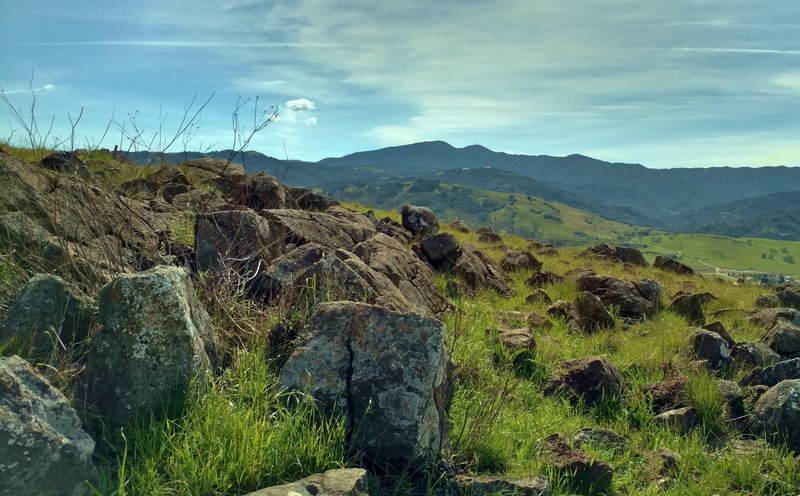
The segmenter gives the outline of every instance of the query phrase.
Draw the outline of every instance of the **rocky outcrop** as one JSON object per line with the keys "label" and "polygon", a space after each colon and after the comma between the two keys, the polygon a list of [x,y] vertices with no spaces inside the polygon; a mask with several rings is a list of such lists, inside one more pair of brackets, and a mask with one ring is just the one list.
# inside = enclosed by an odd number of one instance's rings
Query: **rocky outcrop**
{"label": "rocky outcrop", "polygon": [[578,289],[591,293],[598,297],[606,307],[613,306],[618,310],[618,315],[625,321],[640,321],[652,316],[658,307],[660,291],[660,287],[658,283],[652,280],[626,281],[607,276],[599,276],[590,271],[579,276],[577,283]]}
{"label": "rocky outcrop", "polygon": [[573,402],[583,401],[589,406],[599,401],[604,397],[611,397],[622,393],[626,387],[625,381],[618,369],[603,357],[589,357],[565,361],[560,366],[561,370],[547,379],[543,387],[544,394],[551,395],[560,393],[566,395]]}
{"label": "rocky outcrop", "polygon": [[800,326],[800,310],[784,307],[774,308],[765,309],[755,312],[750,316],[750,320],[755,324],[765,328],[770,328],[776,324],[781,319],[787,320],[793,324]]}
{"label": "rocky outcrop", "polygon": [[693,275],[694,271],[692,268],[667,256],[659,255],[654,259],[653,267],[657,268],[661,270],[681,275]]}
{"label": "rocky outcrop", "polygon": [[800,431],[797,427],[800,423],[800,379],[783,380],[772,387],[758,399],[753,410],[753,429],[756,434],[765,437],[769,442],[780,445],[785,443],[787,447],[796,451],[800,451]]}
{"label": "rocky outcrop", "polygon": [[606,244],[601,244],[589,248],[584,251],[581,256],[592,258],[596,258],[639,266],[645,267],[649,266],[641,252],[633,248],[616,246],[612,247]]}
{"label": "rocky outcrop", "polygon": [[329,470],[321,474],[315,474],[292,483],[269,487],[244,495],[247,496],[368,496],[368,475],[365,469],[350,468],[352,469],[337,469]]}
{"label": "rocky outcrop", "polygon": [[771,387],[782,381],[790,379],[800,379],[800,358],[793,359],[779,362],[771,366],[755,369],[745,376],[739,382],[741,386],[751,386],[762,385]]}
{"label": "rocky outcrop", "polygon": [[448,439],[446,410],[449,396],[448,363],[444,340],[445,329],[442,322],[413,313],[397,313],[378,306],[348,302],[335,302],[320,304],[298,339],[298,344],[280,376],[280,383],[288,389],[306,391],[314,396],[328,413],[338,413],[347,419],[349,449],[363,453],[376,466],[393,471],[433,460]]}
{"label": "rocky outcrop", "polygon": [[467,286],[473,291],[486,288],[491,289],[502,295],[509,295],[513,294],[513,290],[506,281],[502,274],[495,266],[495,262],[487,255],[473,246],[465,243],[460,249],[458,258],[453,270],[454,273],[462,278]]}
{"label": "rocky outcrop", "polygon": [[0,342],[14,341],[17,349],[25,350],[25,358],[45,359],[67,350],[75,343],[86,339],[90,328],[96,317],[96,310],[92,301],[58,276],[46,274],[37,274],[22,287],[9,310],[7,319],[0,331]]}
{"label": "rocky outcrop", "polygon": [[280,209],[274,210],[262,210],[259,214],[266,219],[269,227],[269,238],[268,242],[269,262],[274,258],[286,253],[295,247],[310,243],[315,243],[332,250],[341,249],[352,251],[355,245],[376,234],[375,227],[366,216],[345,210],[339,207],[332,207],[324,212],[310,212],[299,210]]}
{"label": "rocky outcrop", "polygon": [[81,421],[65,397],[24,360],[17,356],[0,358],[0,494],[25,496],[56,495],[90,495],[86,481],[95,477],[92,459],[95,443],[81,427]]}
{"label": "rocky outcrop", "polygon": [[437,233],[439,229],[439,222],[434,213],[429,209],[425,207],[421,207],[407,204],[402,209],[401,214],[403,227],[416,237],[422,237]]}
{"label": "rocky outcrop", "polygon": [[235,210],[209,213],[197,216],[195,231],[195,249],[198,267],[201,271],[216,268],[230,268],[240,271],[247,268],[255,271],[260,261],[271,259],[273,250],[268,221],[251,210]]}
{"label": "rocky outcrop", "polygon": [[738,367],[742,368],[763,367],[772,365],[782,360],[781,356],[766,345],[761,343],[745,342],[741,342],[734,345],[730,350],[731,355]]}
{"label": "rocky outcrop", "polygon": [[117,425],[129,422],[137,415],[160,414],[180,401],[194,377],[212,369],[216,349],[209,316],[197,300],[187,270],[175,267],[158,267],[147,272],[119,276],[101,289],[98,296],[101,331],[93,340],[87,360],[85,375],[86,398],[110,423]]}

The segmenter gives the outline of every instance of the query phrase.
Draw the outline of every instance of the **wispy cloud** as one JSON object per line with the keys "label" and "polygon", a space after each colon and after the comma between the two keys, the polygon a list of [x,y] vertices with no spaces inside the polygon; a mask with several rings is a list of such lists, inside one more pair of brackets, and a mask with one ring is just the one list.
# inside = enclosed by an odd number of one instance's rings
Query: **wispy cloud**
{"label": "wispy cloud", "polygon": [[0,43],[0,46],[13,47],[58,47],[81,46],[124,46],[147,47],[186,48],[304,48],[341,47],[342,45],[327,43],[272,42],[268,41],[251,42],[214,41],[192,40],[100,40],[96,41],[64,41],[17,43]]}
{"label": "wispy cloud", "polygon": [[35,93],[46,91],[50,91],[54,89],[56,85],[50,84],[46,84],[40,87],[15,89],[9,90],[4,90],[0,88],[1,92],[6,95],[23,94],[30,94],[32,90]]}
{"label": "wispy cloud", "polygon": [[800,55],[800,50],[763,49],[745,48],[730,48],[708,47],[673,47],[669,50],[683,52],[705,53],[724,54],[737,54],[760,55],[788,55],[793,56]]}

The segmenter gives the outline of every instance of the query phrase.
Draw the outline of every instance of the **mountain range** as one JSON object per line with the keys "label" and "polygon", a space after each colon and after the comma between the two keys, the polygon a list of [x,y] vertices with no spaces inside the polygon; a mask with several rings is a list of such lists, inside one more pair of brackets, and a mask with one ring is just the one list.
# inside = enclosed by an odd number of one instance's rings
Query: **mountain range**
{"label": "mountain range", "polygon": [[[520,194],[559,202],[610,220],[634,225],[649,226],[676,232],[704,233],[738,237],[765,237],[775,239],[800,240],[800,218],[796,206],[800,197],[800,167],[727,167],[650,169],[640,164],[612,163],[577,154],[561,157],[542,155],[518,155],[492,151],[478,144],[459,148],[442,141],[433,141],[360,152],[314,162],[278,159],[252,151],[234,154],[229,150],[206,153],[171,153],[156,155],[145,152],[133,153],[128,157],[141,164],[157,157],[168,162],[177,162],[200,157],[225,158],[243,164],[248,171],[263,170],[290,184],[316,188],[341,198],[362,201],[378,198],[385,207],[388,199],[401,205],[405,200],[389,193],[399,191],[399,186],[420,182],[419,190],[429,189],[432,196],[436,194],[430,182],[467,186],[478,190]],[[373,191],[365,197],[364,191]]]}

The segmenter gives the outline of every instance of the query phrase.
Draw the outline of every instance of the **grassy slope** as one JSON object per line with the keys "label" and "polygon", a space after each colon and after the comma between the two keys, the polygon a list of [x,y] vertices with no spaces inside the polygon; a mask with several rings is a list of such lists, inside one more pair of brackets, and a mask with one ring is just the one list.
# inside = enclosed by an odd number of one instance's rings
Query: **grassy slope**
{"label": "grassy slope", "polygon": [[[588,446],[588,452],[615,466],[614,495],[791,494],[800,484],[798,467],[790,454],[756,443],[744,445],[738,432],[720,421],[722,402],[707,375],[690,372],[692,401],[700,410],[705,423],[687,435],[653,425],[648,403],[641,390],[643,384],[663,378],[665,366],[681,368],[688,361],[686,338],[691,328],[681,317],[662,309],[651,321],[583,336],[571,335],[559,320],[551,330],[534,330],[538,348],[531,360],[516,362],[499,348],[494,339],[502,310],[544,312],[544,304],[526,304],[525,272],[512,274],[517,296],[504,299],[490,292],[452,301],[458,310],[446,318],[457,366],[455,394],[450,414],[455,459],[478,471],[516,476],[544,473],[553,477],[555,496],[575,493],[552,470],[539,441],[551,433],[573,434],[580,427],[607,426],[631,439],[626,449],[615,451],[599,446]],[[333,419],[320,425],[312,421],[313,407],[306,403],[298,412],[288,411],[275,388],[275,373],[267,363],[265,348],[271,324],[284,316],[255,308],[231,296],[223,309],[210,307],[218,333],[235,334],[248,344],[237,354],[229,371],[219,380],[205,379],[191,396],[185,413],[176,420],[147,422],[126,432],[126,438],[102,438],[102,477],[97,494],[144,495],[238,494],[336,466],[353,464],[342,451],[343,425]],[[679,290],[709,291],[720,298],[706,307],[707,314],[720,310],[719,318],[736,340],[755,340],[762,334],[744,318],[762,290],[755,286],[737,287],[714,278],[682,277],[647,268],[625,268],[620,265],[577,258],[578,249],[566,249],[558,256],[543,257],[544,269],[560,273],[579,267],[592,267],[600,273],[627,278],[655,278],[662,282],[665,298]],[[609,399],[597,407],[574,406],[562,399],[542,396],[541,384],[561,360],[598,354],[604,355],[621,369],[630,386],[624,398]],[[661,485],[656,449],[666,446],[682,458],[672,479]],[[0,258],[0,279],[6,282],[6,298],[21,280],[11,258]],[[567,281],[545,288],[553,299],[575,299],[575,283]],[[410,488],[401,481],[386,490],[391,494],[406,494]],[[454,233],[460,241],[478,244],[475,233]],[[527,241],[506,235],[508,244],[521,248]],[[481,247],[496,258],[501,254],[490,246]],[[439,274],[438,281],[443,286],[451,276]],[[377,212],[378,216],[398,216],[393,212]],[[42,369],[54,374],[51,363]]]}

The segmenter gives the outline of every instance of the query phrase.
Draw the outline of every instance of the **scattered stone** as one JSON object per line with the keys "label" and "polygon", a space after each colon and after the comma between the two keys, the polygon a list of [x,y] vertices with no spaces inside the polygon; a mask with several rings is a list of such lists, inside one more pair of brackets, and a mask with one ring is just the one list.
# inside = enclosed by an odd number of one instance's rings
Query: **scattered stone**
{"label": "scattered stone", "polygon": [[676,376],[659,382],[647,384],[643,387],[643,393],[651,399],[652,405],[654,412],[659,413],[688,406],[687,383],[687,378],[684,376]]}
{"label": "scattered stone", "polygon": [[413,235],[408,231],[398,222],[389,217],[385,217],[378,221],[373,222],[377,231],[377,232],[385,234],[396,239],[405,245],[410,244],[413,240]]}
{"label": "scattered stone", "polygon": [[788,355],[800,352],[800,327],[787,320],[779,318],[775,324],[762,339],[764,343],[777,353],[784,355]]}
{"label": "scattered stone", "polygon": [[536,288],[531,294],[527,295],[525,300],[527,305],[532,305],[541,302],[549,305],[552,301],[547,292],[540,288]]}
{"label": "scattered stone", "polygon": [[291,198],[291,203],[299,209],[311,211],[324,211],[333,206],[339,205],[339,202],[307,188],[295,187],[288,187],[288,191]]}
{"label": "scattered stone", "polygon": [[93,339],[84,375],[87,399],[113,426],[128,423],[137,415],[161,414],[170,402],[179,403],[191,380],[198,375],[211,370],[216,356],[216,346],[209,316],[197,299],[186,269],[162,266],[143,273],[119,276],[101,289],[98,297],[101,332]]}
{"label": "scattered stone", "polygon": [[634,282],[621,280],[611,277],[598,276],[593,273],[586,272],[579,275],[577,283],[579,290],[589,292],[599,297],[605,306],[612,306],[618,309],[619,316],[626,321],[640,321],[652,316],[658,307],[660,288],[657,282],[649,280],[645,280]]}
{"label": "scattered stone", "polygon": [[349,433],[348,448],[362,453],[377,466],[392,471],[431,461],[448,438],[446,409],[449,398],[445,341],[445,326],[439,321],[413,313],[397,313],[378,306],[349,302],[320,303],[298,339],[298,344],[280,376],[280,383],[288,389],[306,391],[314,396],[327,414],[337,413],[347,418]]}
{"label": "scattered stone", "polygon": [[493,495],[508,496],[547,496],[550,494],[549,487],[549,481],[544,477],[539,476],[520,479],[508,479],[493,477],[482,477],[476,476],[456,475],[454,483],[458,489],[458,494],[474,496],[489,496]]}
{"label": "scattered stone", "polygon": [[493,231],[489,231],[487,232],[482,232],[479,234],[478,241],[482,243],[493,244],[498,244],[503,243],[503,238],[498,234]]}
{"label": "scattered stone", "polygon": [[368,496],[368,475],[366,470],[357,468],[337,469],[329,470],[322,474],[315,474],[295,482],[266,488],[246,494],[245,496]]}
{"label": "scattered stone", "polygon": [[40,165],[46,169],[58,172],[62,172],[75,173],[82,177],[88,177],[90,173],[85,162],[75,153],[67,151],[59,151],[51,154],[41,160]]}
{"label": "scattered stone", "polygon": [[446,283],[445,291],[447,295],[451,298],[455,299],[465,297],[468,293],[468,288],[463,284],[452,279],[449,279]]}
{"label": "scattered stone", "polygon": [[702,300],[700,296],[696,294],[679,292],[669,304],[669,309],[682,316],[692,325],[696,325],[701,326],[705,324],[705,317],[702,306]]}
{"label": "scattered stone", "polygon": [[549,377],[544,384],[543,391],[546,395],[552,395],[560,393],[566,394],[572,402],[584,401],[588,405],[593,405],[604,397],[608,397],[621,394],[626,386],[625,381],[618,369],[604,358],[599,356],[576,359],[563,362],[559,368],[563,369]]}
{"label": "scattered stone", "polygon": [[773,308],[782,307],[781,303],[779,299],[776,295],[772,294],[773,295],[762,295],[757,298],[755,302],[755,308]]}
{"label": "scattered stone", "polygon": [[664,412],[657,415],[653,418],[655,423],[669,426],[683,433],[687,432],[699,424],[699,416],[696,409],[690,406]]}
{"label": "scattered stone", "polygon": [[529,329],[549,329],[553,327],[552,321],[551,323],[550,320],[543,316],[533,312],[531,312],[526,319],[526,323]]}
{"label": "scattered stone", "polygon": [[564,280],[564,278],[555,273],[544,271],[539,271],[537,270],[525,281],[526,285],[533,288],[541,288],[547,285],[556,283],[560,282]]}
{"label": "scattered stone", "polygon": [[522,270],[532,270],[537,271],[542,267],[543,263],[534,257],[529,251],[508,250],[503,256],[500,262],[501,269],[507,272],[510,272]]}
{"label": "scattered stone", "polygon": [[756,368],[740,380],[739,384],[743,386],[763,385],[771,387],[784,380],[791,379],[800,379],[800,358],[794,358],[794,359],[782,361],[770,366],[761,368]]}
{"label": "scattered stone", "polygon": [[551,316],[562,319],[570,330],[577,333],[583,332],[583,324],[575,306],[573,303],[562,300],[558,300],[551,305],[546,309],[546,313]]}
{"label": "scattered stone", "polygon": [[36,274],[21,289],[8,311],[8,317],[0,332],[0,342],[15,341],[15,347],[24,351],[24,358],[46,359],[57,353],[68,350],[75,343],[85,340],[96,317],[96,312],[93,301],[85,296],[58,276],[47,274]]}
{"label": "scattered stone", "polygon": [[774,308],[766,309],[756,312],[750,316],[750,320],[757,325],[767,328],[772,328],[780,319],[784,319],[795,325],[800,325],[800,310],[790,308],[782,307],[780,308]]}
{"label": "scattered stone", "polygon": [[681,275],[692,275],[695,273],[692,268],[668,256],[659,255],[654,259],[653,267],[657,268],[664,271],[671,272]]}
{"label": "scattered stone", "polygon": [[729,352],[727,343],[719,334],[703,329],[698,329],[690,335],[689,340],[693,351],[693,355],[702,360],[708,360],[710,369],[717,371],[722,371],[730,369],[733,365],[733,361]]}
{"label": "scattered stone", "polygon": [[286,186],[272,176],[261,171],[254,174],[247,175],[240,179],[231,192],[231,196],[234,204],[247,207],[256,211],[267,209],[283,209],[292,207],[293,200],[290,192]]}
{"label": "scattered stone", "polygon": [[604,329],[610,328],[614,326],[614,319],[602,301],[596,296],[587,292],[583,292],[575,299],[575,309],[580,319],[581,327],[584,332],[591,333]]}
{"label": "scattered stone", "polygon": [[745,342],[739,342],[730,349],[730,354],[739,368],[765,367],[775,364],[782,360],[781,356],[766,345],[761,343]]}
{"label": "scattered stone", "polygon": [[602,244],[587,248],[580,256],[591,258],[598,258],[611,261],[629,264],[637,266],[645,267],[649,266],[641,252],[633,248],[616,246],[612,247],[606,244]]}
{"label": "scattered stone", "polygon": [[422,237],[437,233],[439,229],[439,222],[435,215],[430,209],[407,204],[403,207],[401,212],[402,218],[402,223],[403,227],[416,237]]}
{"label": "scattered stone", "polygon": [[658,456],[661,461],[661,466],[660,470],[661,475],[668,475],[674,472],[682,461],[681,456],[674,452],[666,448],[658,448]]}
{"label": "scattered stone", "polygon": [[554,468],[564,476],[568,477],[574,487],[594,493],[602,493],[608,490],[611,486],[614,470],[608,463],[598,460],[579,450],[571,449],[564,438],[558,434],[554,434],[544,440],[547,449],[554,457]]}
{"label": "scattered stone", "polygon": [[443,271],[452,268],[458,257],[459,244],[454,235],[447,233],[438,233],[423,238],[421,242],[422,250],[428,260],[435,269]]}
{"label": "scattered stone", "polygon": [[800,451],[800,431],[797,427],[800,423],[800,379],[783,380],[772,387],[759,398],[754,407],[752,425],[755,434],[766,437],[768,442],[779,445],[785,444],[790,449]]}
{"label": "scattered stone", "polygon": [[612,430],[598,427],[582,428],[573,435],[572,440],[574,446],[579,447],[585,444],[593,444],[602,445],[614,448],[621,448],[628,444],[628,439]]}
{"label": "scattered stone", "polygon": [[536,344],[535,340],[529,331],[523,328],[515,329],[501,331],[498,337],[499,342],[501,343],[506,350],[513,354],[519,352],[526,352],[533,353],[536,349]]}
{"label": "scattered stone", "polygon": [[459,232],[466,233],[467,233],[471,232],[470,228],[462,221],[460,220],[456,220],[452,222],[451,221],[450,225],[453,229]]}
{"label": "scattered stone", "polygon": [[485,288],[491,289],[502,295],[512,295],[513,291],[499,270],[495,268],[495,264],[488,255],[471,245],[467,244],[463,244],[460,249],[458,258],[456,264],[453,269],[454,273],[463,279],[467,286],[473,291]]}
{"label": "scattered stone", "polygon": [[85,482],[94,478],[92,459],[95,443],[81,427],[81,421],[62,393],[48,383],[44,377],[19,356],[0,357],[0,441],[0,494],[27,495],[91,495]]}

